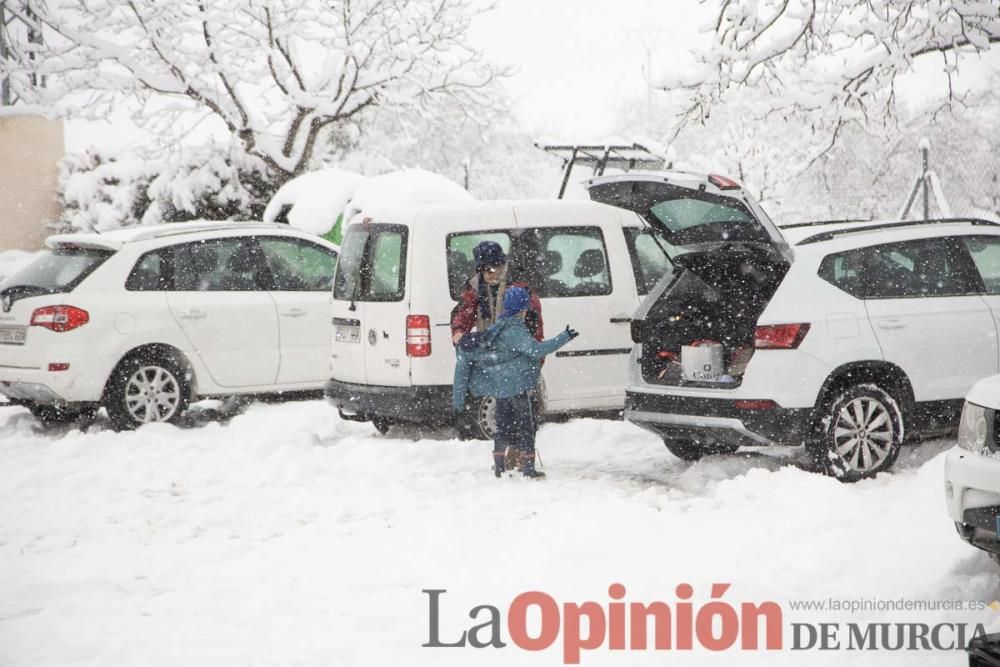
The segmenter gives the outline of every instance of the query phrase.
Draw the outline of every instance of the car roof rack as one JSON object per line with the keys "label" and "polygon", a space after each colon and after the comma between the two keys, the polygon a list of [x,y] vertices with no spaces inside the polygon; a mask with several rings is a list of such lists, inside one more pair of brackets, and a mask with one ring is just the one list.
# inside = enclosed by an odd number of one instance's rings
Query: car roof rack
{"label": "car roof rack", "polygon": [[593,176],[601,176],[608,167],[630,171],[634,169],[647,169],[660,170],[666,165],[666,159],[640,143],[599,145],[571,144],[563,145],[536,143],[536,147],[563,160],[563,176],[557,198],[562,199],[574,166],[581,165],[593,167]]}
{"label": "car roof rack", "polygon": [[861,223],[870,223],[875,221],[872,218],[858,219],[834,219],[813,221],[793,223],[785,225],[777,225],[779,229],[794,229],[807,227],[833,225],[834,224]]}
{"label": "car roof rack", "polygon": [[863,232],[897,228],[938,224],[957,223],[965,223],[975,226],[989,226],[1000,227],[1000,223],[977,218],[941,218],[937,219],[893,222],[838,229],[820,233],[801,240],[795,245],[799,246],[831,240],[840,236]]}

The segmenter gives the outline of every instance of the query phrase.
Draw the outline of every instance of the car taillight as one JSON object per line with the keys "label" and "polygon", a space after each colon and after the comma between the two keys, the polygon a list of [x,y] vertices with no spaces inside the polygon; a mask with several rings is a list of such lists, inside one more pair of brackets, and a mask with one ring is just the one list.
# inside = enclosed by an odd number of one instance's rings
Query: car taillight
{"label": "car taillight", "polygon": [[789,324],[758,326],[755,331],[755,349],[796,349],[800,344],[811,326],[807,323],[799,323],[795,324]]}
{"label": "car taillight", "polygon": [[30,326],[40,326],[56,332],[66,332],[89,323],[89,312],[73,306],[59,305],[42,307],[33,311],[30,322]]}
{"label": "car taillight", "polygon": [[430,318],[426,315],[408,315],[406,318],[406,352],[409,357],[423,357],[430,356],[431,352],[431,337]]}

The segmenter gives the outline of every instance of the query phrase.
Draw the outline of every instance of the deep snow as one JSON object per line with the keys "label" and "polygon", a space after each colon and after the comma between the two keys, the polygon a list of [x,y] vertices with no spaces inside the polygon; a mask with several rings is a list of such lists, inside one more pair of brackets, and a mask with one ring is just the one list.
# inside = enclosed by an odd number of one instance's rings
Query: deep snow
{"label": "deep snow", "polygon": [[[450,639],[472,625],[467,612],[478,603],[506,608],[517,594],[534,588],[565,602],[607,601],[608,584],[623,582],[630,600],[676,602],[674,586],[688,581],[706,602],[712,582],[733,582],[727,601],[782,601],[785,621],[965,621],[999,630],[996,613],[808,614],[789,610],[788,599],[905,598],[992,600],[1000,596],[996,567],[988,558],[960,541],[944,511],[941,454],[951,443],[930,442],[905,450],[893,474],[849,486],[803,470],[796,450],[762,451],[687,464],[672,457],[654,437],[623,421],[581,420],[543,426],[538,445],[549,480],[494,479],[488,443],[451,441],[449,432],[419,434],[396,428],[383,438],[368,425],[341,421],[330,406],[317,402],[252,406],[229,422],[184,428],[152,424],[132,433],[113,433],[102,420],[82,432],[72,426],[43,432],[23,408],[0,408],[0,661],[5,665],[562,665],[559,645],[543,652],[420,648],[428,633],[427,588],[443,588],[441,638]],[[583,665],[729,664],[964,664],[963,653],[751,653],[609,652],[606,648],[583,654]]]}

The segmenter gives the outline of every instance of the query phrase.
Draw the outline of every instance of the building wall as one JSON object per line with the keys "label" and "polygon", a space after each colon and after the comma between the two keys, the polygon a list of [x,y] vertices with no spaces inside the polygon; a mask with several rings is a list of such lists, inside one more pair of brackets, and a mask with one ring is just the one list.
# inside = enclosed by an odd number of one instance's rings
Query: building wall
{"label": "building wall", "polygon": [[60,209],[57,199],[58,177],[58,163],[65,155],[63,124],[61,120],[50,120],[34,115],[0,116],[0,250],[16,249],[31,250],[39,248],[50,231],[46,226],[60,215]]}

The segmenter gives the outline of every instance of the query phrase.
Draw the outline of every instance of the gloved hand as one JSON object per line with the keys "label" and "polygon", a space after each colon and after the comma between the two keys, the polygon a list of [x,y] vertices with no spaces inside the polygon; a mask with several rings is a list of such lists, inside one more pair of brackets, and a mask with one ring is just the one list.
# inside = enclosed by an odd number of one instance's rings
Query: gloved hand
{"label": "gloved hand", "polygon": [[579,332],[567,325],[565,331],[567,333],[568,333],[571,340],[577,338],[575,337],[579,336]]}

